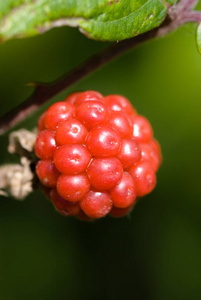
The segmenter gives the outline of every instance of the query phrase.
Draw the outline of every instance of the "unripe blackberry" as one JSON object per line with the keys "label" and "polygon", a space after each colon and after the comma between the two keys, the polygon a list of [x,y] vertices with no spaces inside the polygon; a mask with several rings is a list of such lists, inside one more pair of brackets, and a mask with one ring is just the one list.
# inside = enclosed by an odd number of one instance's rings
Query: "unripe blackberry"
{"label": "unripe blackberry", "polygon": [[38,122],[38,135],[35,146],[35,152],[39,160],[36,167],[36,172],[42,184],[47,188],[51,189],[48,194],[57,211],[66,216],[75,216],[82,220],[92,220],[101,218],[109,214],[114,217],[122,217],[130,213],[138,198],[150,193],[156,185],[156,173],[161,163],[161,152],[159,144],[153,137],[153,131],[150,124],[146,118],[139,115],[126,98],[120,95],[110,95],[105,97],[98,92],[92,91],[77,92],[70,95],[63,101],[58,102],[50,106],[47,111],[42,114]]}

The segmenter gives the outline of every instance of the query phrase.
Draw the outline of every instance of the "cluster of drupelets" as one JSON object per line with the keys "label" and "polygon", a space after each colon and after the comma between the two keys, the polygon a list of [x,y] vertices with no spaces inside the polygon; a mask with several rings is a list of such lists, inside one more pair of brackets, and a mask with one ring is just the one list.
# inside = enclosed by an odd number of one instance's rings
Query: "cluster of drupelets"
{"label": "cluster of drupelets", "polygon": [[99,93],[94,91],[72,93],[65,100],[53,104],[39,117],[38,128],[39,132],[35,146],[35,152],[39,160],[36,167],[36,172],[40,180],[57,211],[66,216],[75,216],[84,220],[100,219],[108,214],[115,217],[121,217],[127,215],[132,209],[138,198],[150,193],[156,185],[156,174],[161,162],[161,153],[159,144],[153,137],[153,132],[150,124],[146,118],[138,114],[126,98],[119,95],[109,95],[105,97]]}

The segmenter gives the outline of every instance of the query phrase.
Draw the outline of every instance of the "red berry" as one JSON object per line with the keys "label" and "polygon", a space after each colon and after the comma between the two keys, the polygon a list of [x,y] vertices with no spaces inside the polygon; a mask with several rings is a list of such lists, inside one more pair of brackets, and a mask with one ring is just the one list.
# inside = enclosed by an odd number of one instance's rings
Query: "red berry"
{"label": "red berry", "polygon": [[142,116],[137,116],[134,118],[133,125],[133,137],[135,138],[138,143],[146,143],[150,142],[153,136],[153,132],[150,124],[146,118]]}
{"label": "red berry", "polygon": [[117,157],[120,160],[123,165],[124,169],[128,169],[130,168],[134,165],[138,163],[141,157],[141,153],[139,145],[134,139],[126,139],[122,140],[120,149],[118,154]]}
{"label": "red berry", "polygon": [[50,197],[56,210],[61,214],[65,216],[75,216],[79,214],[81,209],[78,202],[71,202],[64,199],[59,195],[56,189],[52,189],[50,193]]}
{"label": "red berry", "polygon": [[108,124],[112,126],[120,135],[121,137],[126,138],[131,138],[133,133],[132,123],[130,121],[128,117],[128,115],[121,111],[114,111],[116,112],[111,112],[109,117]]}
{"label": "red berry", "polygon": [[99,101],[104,103],[104,99],[103,95],[98,92],[94,91],[84,91],[86,92],[79,93],[76,98],[75,105],[77,105],[77,106],[86,101]]}
{"label": "red berry", "polygon": [[151,147],[158,153],[159,161],[160,162],[159,165],[159,167],[162,162],[162,157],[161,148],[157,140],[153,139],[150,141],[150,143]]}
{"label": "red berry", "polygon": [[102,190],[107,190],[112,188],[118,183],[121,178],[123,174],[123,169],[122,165],[119,160],[113,157],[111,158],[97,158],[93,159],[87,171],[87,175],[88,175],[91,185],[95,188]]}
{"label": "red berry", "polygon": [[59,194],[65,199],[69,201],[78,201],[82,199],[86,194],[88,191],[90,187],[90,183],[87,176],[83,174],[75,175],[65,175],[63,174],[59,176],[57,183],[57,189]]}
{"label": "red berry", "polygon": [[121,111],[125,112],[129,114],[136,114],[136,112],[132,106],[128,99],[120,95],[109,95],[105,97],[105,101],[107,105],[111,110],[116,111]]}
{"label": "red berry", "polygon": [[47,187],[55,187],[57,183],[57,180],[60,174],[58,170],[56,168],[53,162],[49,159],[50,160],[41,160],[37,163],[36,168],[36,172],[42,184]]}
{"label": "red berry", "polygon": [[79,105],[76,111],[76,115],[77,119],[81,122],[89,129],[91,129],[96,126],[106,122],[107,114],[107,109],[105,105],[102,102],[98,101],[85,101]]}
{"label": "red berry", "polygon": [[67,103],[74,105],[77,99],[77,97],[82,93],[78,92],[73,92],[75,93],[72,93],[69,95],[68,96],[65,100]]}
{"label": "red berry", "polygon": [[136,198],[136,192],[134,182],[132,177],[126,172],[125,172],[122,177],[121,179],[114,188],[110,190],[111,195],[113,203],[113,205],[119,208],[125,208],[133,204]]}
{"label": "red berry", "polygon": [[74,112],[75,110],[74,106],[64,101],[55,103],[47,110],[45,118],[45,124],[46,128],[51,130],[55,130],[61,121],[71,118],[74,116]]}
{"label": "red berry", "polygon": [[153,132],[150,124],[144,116],[139,116],[128,100],[120,95],[111,95],[104,97],[98,92],[90,91],[72,93],[63,101],[58,102],[50,106],[48,110],[42,114],[38,122],[39,133],[35,145],[35,153],[41,160],[37,163],[36,172],[48,195],[57,210],[62,214],[68,216],[74,215],[80,219],[89,221],[103,217],[108,214],[115,217],[122,217],[129,213],[135,204],[137,198],[146,195],[154,189],[156,182],[155,173],[158,169],[162,159],[160,147],[157,141],[153,139]]}
{"label": "red berry", "polygon": [[84,213],[91,218],[95,218],[95,219],[104,217],[105,216],[109,213],[112,208],[112,201],[109,193],[105,191],[102,191],[90,190],[86,195],[80,202],[80,206]]}
{"label": "red berry", "polygon": [[145,162],[139,162],[137,165],[132,168],[131,169],[129,172],[130,174],[133,178],[135,183],[136,189],[136,195],[140,197],[141,197],[148,194],[149,193],[155,188],[156,182],[156,178],[155,173],[152,168],[150,164]]}
{"label": "red berry", "polygon": [[46,129],[45,124],[45,118],[46,112],[42,113],[43,114],[39,117],[38,124],[37,129],[38,127],[38,131],[41,131]]}
{"label": "red berry", "polygon": [[154,149],[154,150],[160,154],[161,156],[161,148],[157,140],[156,139],[152,139],[150,142],[150,144]]}
{"label": "red berry", "polygon": [[106,125],[105,125],[100,126],[100,127],[92,129],[88,135],[86,141],[86,145],[88,149],[93,156],[100,157],[104,157],[113,156],[117,154],[120,146],[120,143],[121,139],[118,133],[111,127]]}
{"label": "red berry", "polygon": [[154,172],[158,172],[157,171],[159,167],[161,162],[161,158],[159,154],[151,145],[152,144],[141,144],[140,146],[141,150],[141,154],[142,156],[141,161],[144,161],[150,163],[154,171]]}
{"label": "red berry", "polygon": [[114,206],[113,207],[109,214],[111,214],[109,215],[115,218],[120,218],[125,216],[129,214],[132,210],[134,206],[134,204],[131,205],[125,208],[118,208]]}
{"label": "red berry", "polygon": [[35,152],[37,156],[41,159],[45,159],[52,158],[55,150],[56,150],[55,132],[50,130],[43,130],[38,134],[35,145]]}
{"label": "red berry", "polygon": [[68,119],[59,124],[56,131],[56,143],[57,141],[58,145],[73,144],[85,143],[84,142],[88,133],[87,129],[86,128],[82,123],[75,119]]}
{"label": "red berry", "polygon": [[88,150],[82,145],[78,144],[74,144],[72,145],[63,145],[59,147],[55,150],[54,157],[54,162],[57,169],[62,173],[70,175],[75,174],[79,174],[85,171],[91,159],[91,156]]}

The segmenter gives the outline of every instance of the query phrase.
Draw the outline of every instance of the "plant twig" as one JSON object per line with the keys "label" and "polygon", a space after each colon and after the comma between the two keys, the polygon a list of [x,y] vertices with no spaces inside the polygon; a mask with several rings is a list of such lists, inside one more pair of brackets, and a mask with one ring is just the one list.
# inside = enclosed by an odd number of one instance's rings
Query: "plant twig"
{"label": "plant twig", "polygon": [[157,35],[157,29],[149,32],[135,38],[123,41],[115,44],[103,51],[97,54],[90,58],[85,62],[74,69],[61,78],[54,82],[50,84],[44,85],[36,85],[35,91],[28,100],[24,102],[1,118],[0,123],[0,135],[4,133],[4,132],[17,124],[25,118],[36,110],[40,106],[46,102],[46,101],[65,89],[82,79],[86,76],[90,74],[116,57],[130,49],[144,42],[153,38]]}
{"label": "plant twig", "polygon": [[182,20],[180,22],[181,25],[185,23],[196,22],[200,23],[201,21],[201,13],[198,11],[192,11],[190,12],[186,12],[186,14],[184,14]]}
{"label": "plant twig", "polygon": [[185,9],[187,8],[188,10],[192,10],[196,5],[198,1],[199,0],[180,0],[180,1],[177,6],[178,6],[182,7],[181,6]]}
{"label": "plant twig", "polygon": [[64,90],[107,63],[129,50],[145,42],[158,37],[164,36],[185,23],[192,22],[201,22],[201,12],[197,11],[191,11],[192,7],[198,2],[194,0],[181,0],[178,5],[169,7],[168,10],[167,17],[163,23],[159,27],[137,37],[114,44],[103,51],[90,58],[85,62],[56,81],[49,84],[36,84],[35,92],[33,93],[31,97],[17,107],[12,110],[0,119],[0,135],[4,134],[8,130],[20,122],[29,115],[35,111],[48,100]]}

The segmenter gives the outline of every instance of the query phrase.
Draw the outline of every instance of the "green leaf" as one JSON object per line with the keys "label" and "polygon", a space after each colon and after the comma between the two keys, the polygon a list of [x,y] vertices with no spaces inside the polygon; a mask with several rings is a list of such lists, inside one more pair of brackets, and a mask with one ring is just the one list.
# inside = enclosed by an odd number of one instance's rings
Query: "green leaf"
{"label": "green leaf", "polygon": [[171,4],[172,0],[165,1],[161,0],[2,0],[0,3],[0,38],[2,41],[16,37],[26,37],[38,34],[48,30],[53,27],[66,26],[73,26],[79,27],[81,31],[89,37],[94,39],[112,41],[127,39],[150,30],[160,25],[166,16],[167,8],[167,3]]}
{"label": "green leaf", "polygon": [[201,24],[199,24],[197,30],[196,37],[196,41],[198,49],[198,50],[200,53],[201,55]]}

